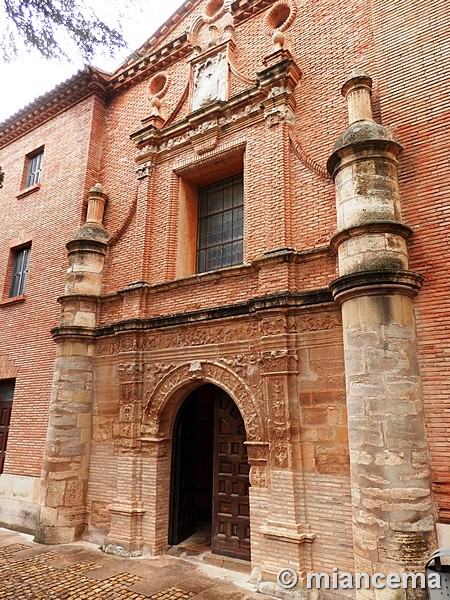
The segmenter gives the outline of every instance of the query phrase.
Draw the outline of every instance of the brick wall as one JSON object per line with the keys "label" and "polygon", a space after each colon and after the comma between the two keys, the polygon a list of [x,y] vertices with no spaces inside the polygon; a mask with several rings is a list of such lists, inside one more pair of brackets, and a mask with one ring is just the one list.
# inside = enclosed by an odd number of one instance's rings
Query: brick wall
{"label": "brick wall", "polygon": [[[0,163],[6,175],[3,188],[0,192],[2,215],[0,226],[0,289],[5,290],[0,309],[0,356],[5,357],[14,364],[17,372],[10,433],[8,441],[5,472],[14,474],[40,476],[47,425],[47,416],[55,356],[55,347],[49,331],[59,323],[60,307],[56,300],[64,291],[67,256],[65,245],[80,222],[86,192],[97,180],[101,154],[103,104],[92,96],[0,150]],[[25,302],[8,302],[10,248],[27,242],[32,244]],[[44,154],[40,189],[22,197],[16,198],[20,194],[26,154],[44,145]]]}

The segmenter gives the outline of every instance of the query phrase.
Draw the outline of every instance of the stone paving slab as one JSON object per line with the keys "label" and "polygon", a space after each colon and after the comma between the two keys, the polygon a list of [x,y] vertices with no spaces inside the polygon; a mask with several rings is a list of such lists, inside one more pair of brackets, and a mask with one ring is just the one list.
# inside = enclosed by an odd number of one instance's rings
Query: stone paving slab
{"label": "stone paving slab", "polygon": [[34,543],[30,536],[0,528],[0,600],[191,600],[261,600],[262,596],[253,592],[243,573],[233,573],[224,569],[205,567],[169,556],[128,559],[104,554],[97,546],[84,542],[55,546],[46,546]]}

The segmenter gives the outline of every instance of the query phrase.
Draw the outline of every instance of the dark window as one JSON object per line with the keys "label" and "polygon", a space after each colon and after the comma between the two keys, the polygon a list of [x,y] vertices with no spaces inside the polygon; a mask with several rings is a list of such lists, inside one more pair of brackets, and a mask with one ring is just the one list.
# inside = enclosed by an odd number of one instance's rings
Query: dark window
{"label": "dark window", "polygon": [[27,246],[13,251],[14,252],[13,257],[14,257],[10,290],[9,296],[14,297],[22,295],[25,293],[29,264],[29,259],[31,246]]}
{"label": "dark window", "polygon": [[3,469],[6,452],[7,441],[9,430],[15,383],[15,380],[4,380],[0,382],[0,474],[2,473]]}
{"label": "dark window", "polygon": [[26,187],[30,187],[39,183],[41,178],[42,161],[43,155],[43,151],[33,155],[28,158],[28,170],[27,174]]}
{"label": "dark window", "polygon": [[199,206],[197,252],[197,272],[204,272],[243,263],[243,175],[239,174],[199,189]]}

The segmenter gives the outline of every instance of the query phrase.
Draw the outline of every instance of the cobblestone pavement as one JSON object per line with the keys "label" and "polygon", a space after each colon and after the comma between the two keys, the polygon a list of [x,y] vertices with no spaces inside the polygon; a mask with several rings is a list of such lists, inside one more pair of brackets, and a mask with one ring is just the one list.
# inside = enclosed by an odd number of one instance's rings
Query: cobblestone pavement
{"label": "cobblestone pavement", "polygon": [[198,565],[179,558],[169,556],[128,559],[104,554],[95,545],[82,542],[56,546],[46,546],[33,543],[30,536],[0,528],[0,600],[188,600],[192,598],[196,600],[261,600],[262,596],[253,592],[253,586],[247,584],[248,574],[232,572],[215,567]]}

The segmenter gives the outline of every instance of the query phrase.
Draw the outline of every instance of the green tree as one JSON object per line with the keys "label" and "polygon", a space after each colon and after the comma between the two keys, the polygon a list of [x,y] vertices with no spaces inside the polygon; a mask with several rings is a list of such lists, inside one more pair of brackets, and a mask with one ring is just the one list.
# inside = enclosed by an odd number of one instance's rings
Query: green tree
{"label": "green tree", "polygon": [[[71,38],[85,62],[91,62],[95,52],[100,49],[111,54],[116,50],[127,45],[120,31],[120,26],[116,29],[108,25],[97,16],[92,8],[85,4],[84,0],[25,0],[21,2],[17,0],[0,0],[0,44],[4,59],[8,61],[17,56],[19,49],[25,46],[26,50],[35,49],[45,58],[68,58],[64,46],[67,46],[67,35]],[[115,9],[116,19],[120,19],[120,14],[112,1],[110,8],[110,15]]]}

